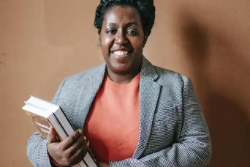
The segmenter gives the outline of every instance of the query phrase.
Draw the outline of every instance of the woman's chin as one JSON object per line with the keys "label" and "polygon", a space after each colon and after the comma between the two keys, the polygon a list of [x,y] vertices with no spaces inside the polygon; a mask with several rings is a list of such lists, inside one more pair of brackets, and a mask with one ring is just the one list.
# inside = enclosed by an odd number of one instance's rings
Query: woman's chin
{"label": "woman's chin", "polygon": [[121,64],[119,65],[113,66],[111,70],[115,73],[120,74],[125,74],[130,72],[129,67],[123,64]]}

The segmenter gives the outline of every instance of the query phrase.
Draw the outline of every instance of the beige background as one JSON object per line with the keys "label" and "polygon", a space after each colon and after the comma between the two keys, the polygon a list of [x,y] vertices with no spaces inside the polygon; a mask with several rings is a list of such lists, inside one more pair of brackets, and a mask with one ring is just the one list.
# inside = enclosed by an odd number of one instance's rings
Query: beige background
{"label": "beige background", "polygon": [[[250,11],[250,0],[215,0],[211,1],[201,0],[155,0],[156,10],[156,23],[145,49],[144,53],[149,60],[155,64],[184,74],[191,77],[206,117],[211,132],[213,147],[213,155],[210,167],[233,167],[238,166],[243,167],[250,166],[250,85]],[[18,166],[27,167],[31,166],[26,156],[26,146],[28,137],[34,132],[35,128],[21,109],[24,100],[28,98],[30,94],[49,100],[52,98],[59,84],[64,77],[98,65],[103,62],[98,43],[97,30],[93,27],[94,12],[99,0],[21,0],[0,0],[0,161],[1,167],[9,167]]]}

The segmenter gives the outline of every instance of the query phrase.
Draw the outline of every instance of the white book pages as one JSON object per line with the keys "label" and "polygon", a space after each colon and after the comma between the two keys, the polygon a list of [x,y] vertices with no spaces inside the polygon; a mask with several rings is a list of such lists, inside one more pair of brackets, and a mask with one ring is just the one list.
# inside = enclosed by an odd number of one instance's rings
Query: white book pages
{"label": "white book pages", "polygon": [[26,105],[22,107],[23,110],[28,111],[31,113],[42,116],[42,117],[47,118],[53,113],[51,113],[41,108],[37,108],[36,106],[32,105],[26,103]]}
{"label": "white book pages", "polygon": [[27,103],[29,103],[37,106],[47,110],[51,112],[56,111],[59,107],[59,106],[45,100],[38,98],[34,96],[32,96],[28,99]]}

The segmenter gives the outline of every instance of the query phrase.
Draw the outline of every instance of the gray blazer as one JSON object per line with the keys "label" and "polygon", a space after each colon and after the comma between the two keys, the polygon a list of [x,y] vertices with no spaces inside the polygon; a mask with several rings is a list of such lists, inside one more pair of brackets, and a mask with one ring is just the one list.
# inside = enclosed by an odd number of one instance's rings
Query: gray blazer
{"label": "gray blazer", "polygon": [[[140,77],[139,93],[140,97],[140,107],[139,138],[137,147],[132,157],[121,161],[110,162],[110,167],[161,167],[169,166],[177,167],[181,166],[185,167],[204,166],[208,164],[211,156],[211,142],[207,126],[198,101],[196,97],[192,83],[188,78],[180,74],[159,67],[153,66],[145,57],[143,59]],[[53,100],[53,102],[61,106],[69,120],[76,129],[83,128],[87,116],[92,103],[102,83],[106,69],[106,64],[69,77],[62,82]],[[34,166],[39,167],[51,167],[47,151],[47,140],[43,140],[36,131],[28,141],[27,152],[28,157]]]}

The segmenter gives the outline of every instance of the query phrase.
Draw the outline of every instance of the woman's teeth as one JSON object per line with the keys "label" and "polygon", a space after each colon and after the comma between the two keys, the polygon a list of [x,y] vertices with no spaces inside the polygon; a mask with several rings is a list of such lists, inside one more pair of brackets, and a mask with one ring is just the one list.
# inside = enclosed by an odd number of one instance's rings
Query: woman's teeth
{"label": "woman's teeth", "polygon": [[114,51],[113,53],[118,56],[126,56],[128,53],[128,51]]}

